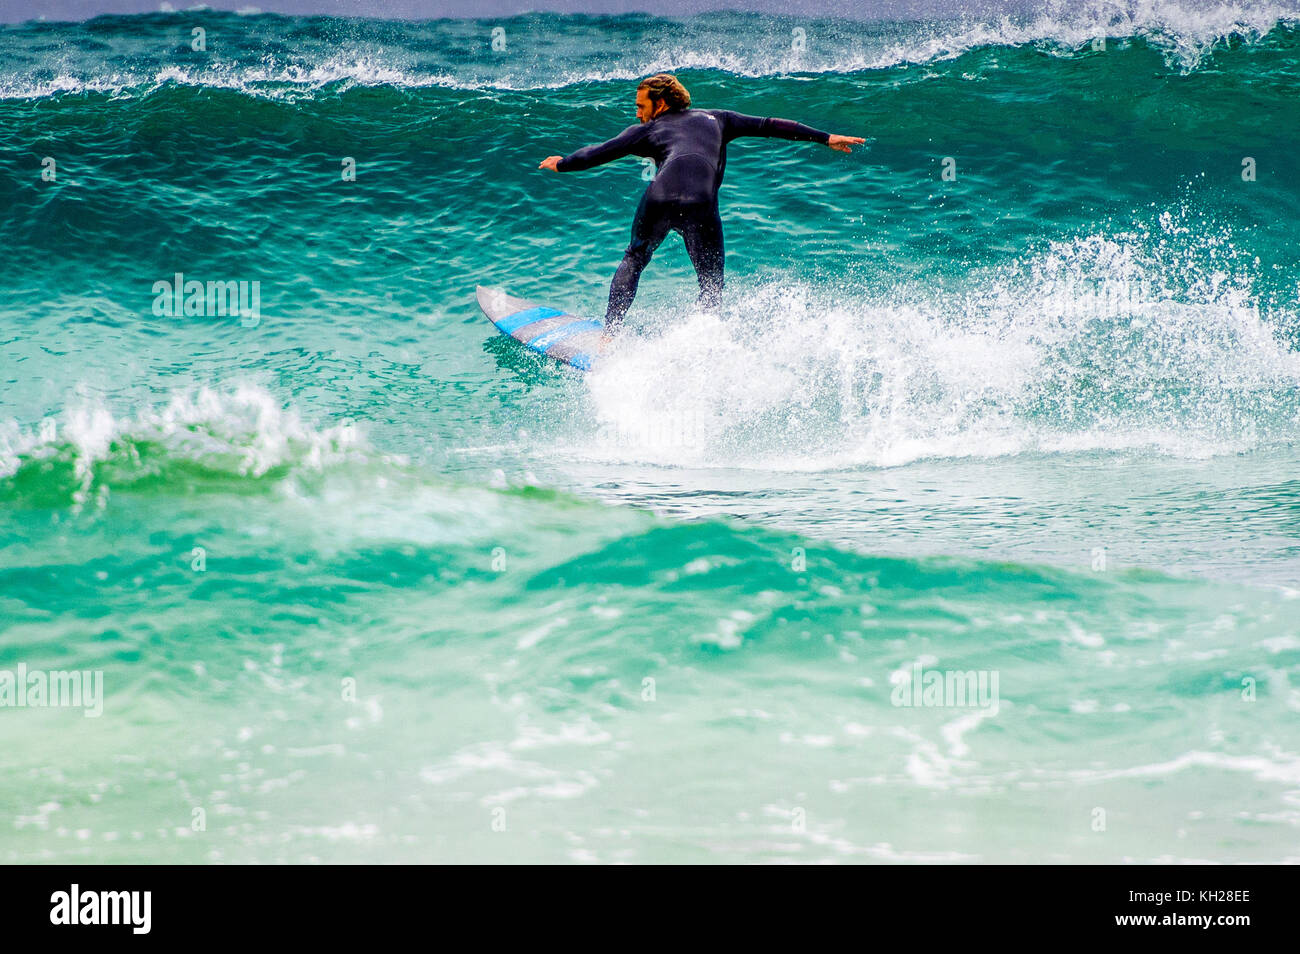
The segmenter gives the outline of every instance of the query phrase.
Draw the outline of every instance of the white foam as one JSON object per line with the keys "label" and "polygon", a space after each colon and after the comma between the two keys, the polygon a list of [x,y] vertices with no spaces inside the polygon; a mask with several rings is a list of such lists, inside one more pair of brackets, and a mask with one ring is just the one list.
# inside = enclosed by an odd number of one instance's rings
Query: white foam
{"label": "white foam", "polygon": [[700,313],[652,318],[646,334],[628,336],[586,380],[595,429],[550,442],[557,453],[590,459],[707,467],[815,470],[903,464],[920,458],[985,457],[1019,453],[1148,450],[1190,458],[1237,452],[1271,442],[1300,439],[1300,356],[1279,339],[1251,289],[1251,265],[1236,255],[1230,234],[1184,227],[1186,212],[1165,216],[1153,230],[1091,235],[1050,244],[1027,261],[972,277],[968,286],[947,291],[907,285],[885,293],[863,294],[785,283],[739,292],[722,315]]}
{"label": "white foam", "polygon": [[26,460],[71,455],[80,489],[75,496],[77,505],[89,500],[97,466],[111,458],[117,446],[153,442],[163,444],[171,454],[201,462],[206,460],[248,476],[261,476],[274,467],[288,463],[316,470],[347,458],[364,445],[364,438],[356,424],[346,420],[320,429],[311,426],[262,388],[248,383],[225,388],[202,387],[173,394],[165,406],[117,414],[95,399],[74,396],[62,413],[26,428],[13,420],[0,427],[0,476],[13,475]]}
{"label": "white foam", "polygon": [[[551,63],[530,62],[521,73],[488,67],[481,75],[420,68],[387,60],[391,53],[379,46],[336,50],[314,63],[304,56],[286,63],[267,56],[259,65],[223,63],[197,70],[182,67],[87,76],[70,67],[55,77],[38,79],[21,73],[0,77],[0,99],[42,98],[62,93],[109,92],[118,95],[145,95],[169,83],[238,90],[250,96],[278,99],[310,95],[325,86],[445,87],[468,90],[546,90],[582,84],[634,80],[660,71],[715,70],[746,77],[798,74],[848,73],[952,60],[977,48],[1035,46],[1052,55],[1070,55],[1102,37],[1118,42],[1141,36],[1162,52],[1169,66],[1186,72],[1196,69],[1215,48],[1234,37],[1253,43],[1279,25],[1300,23],[1300,8],[1281,0],[1051,0],[1038,12],[1023,16],[909,25],[903,37],[884,36],[871,24],[836,27],[836,35],[816,36],[807,50],[797,52],[779,29],[774,43],[753,43],[751,33],[729,50],[717,45],[732,39],[734,27],[721,24],[711,33],[707,18],[698,33],[684,30],[666,46],[641,45],[635,50],[611,49],[608,57],[593,58],[588,50],[574,52],[601,64],[566,67],[563,58]],[[513,28],[522,38],[530,28],[521,25]]]}
{"label": "white foam", "polygon": [[1295,24],[1300,13],[1294,5],[1268,0],[1114,0],[1051,0],[1041,11],[1026,18],[1004,17],[996,21],[978,22],[955,29],[945,25],[924,36],[911,37],[897,43],[862,68],[885,68],[904,63],[922,63],[953,59],[980,47],[1035,45],[1054,53],[1071,52],[1090,46],[1101,37],[1109,41],[1144,37],[1164,53],[1168,63],[1185,71],[1194,70],[1215,47],[1234,37],[1254,42],[1280,24]]}

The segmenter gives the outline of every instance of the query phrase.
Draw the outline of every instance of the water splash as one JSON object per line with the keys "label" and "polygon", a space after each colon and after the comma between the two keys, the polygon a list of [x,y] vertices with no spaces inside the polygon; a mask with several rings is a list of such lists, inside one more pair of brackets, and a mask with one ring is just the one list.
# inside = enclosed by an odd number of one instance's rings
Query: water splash
{"label": "water splash", "polygon": [[860,465],[891,466],[917,459],[1143,447],[1188,458],[1235,452],[1300,436],[1300,355],[1281,333],[1296,311],[1263,309],[1251,278],[1259,263],[1238,253],[1229,230],[1208,228],[1180,210],[1161,214],[1154,226],[1051,242],[1027,259],[970,277],[955,291],[903,287],[868,295],[780,282],[761,287],[719,315],[660,316],[644,338],[632,338],[588,379],[596,432],[572,439],[569,451],[594,457],[695,465],[821,470]]}

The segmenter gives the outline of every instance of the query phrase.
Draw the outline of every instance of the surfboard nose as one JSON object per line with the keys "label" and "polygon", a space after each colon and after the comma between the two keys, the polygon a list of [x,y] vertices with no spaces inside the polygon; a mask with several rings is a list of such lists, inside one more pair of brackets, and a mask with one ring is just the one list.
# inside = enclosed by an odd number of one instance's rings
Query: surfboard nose
{"label": "surfboard nose", "polygon": [[476,286],[476,298],[481,309],[491,320],[496,321],[508,315],[539,306],[537,302],[518,298],[510,295],[503,288],[488,286]]}

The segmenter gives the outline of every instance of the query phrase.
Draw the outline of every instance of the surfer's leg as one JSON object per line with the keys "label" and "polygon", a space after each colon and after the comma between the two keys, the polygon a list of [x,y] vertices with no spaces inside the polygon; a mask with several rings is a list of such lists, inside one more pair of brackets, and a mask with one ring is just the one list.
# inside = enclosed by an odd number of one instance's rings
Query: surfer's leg
{"label": "surfer's leg", "polygon": [[605,321],[605,331],[610,334],[620,328],[625,315],[636,295],[641,272],[665,237],[670,227],[670,207],[651,201],[644,194],[633,222],[631,240],[612,280]]}
{"label": "surfer's leg", "polygon": [[717,206],[711,204],[705,208],[697,210],[690,215],[682,232],[688,254],[696,270],[700,289],[698,303],[705,308],[714,308],[720,303],[724,282],[724,247],[721,221]]}

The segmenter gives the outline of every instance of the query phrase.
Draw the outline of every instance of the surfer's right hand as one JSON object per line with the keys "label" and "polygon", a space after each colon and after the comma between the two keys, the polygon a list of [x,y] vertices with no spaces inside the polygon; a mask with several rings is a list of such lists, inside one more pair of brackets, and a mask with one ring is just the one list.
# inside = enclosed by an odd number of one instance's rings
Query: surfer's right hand
{"label": "surfer's right hand", "polygon": [[851,153],[850,145],[855,144],[863,144],[866,140],[862,137],[856,137],[831,134],[826,144],[830,148],[847,153]]}
{"label": "surfer's right hand", "polygon": [[557,155],[548,157],[540,163],[538,169],[547,169],[558,172],[557,166],[558,162],[564,157]]}

